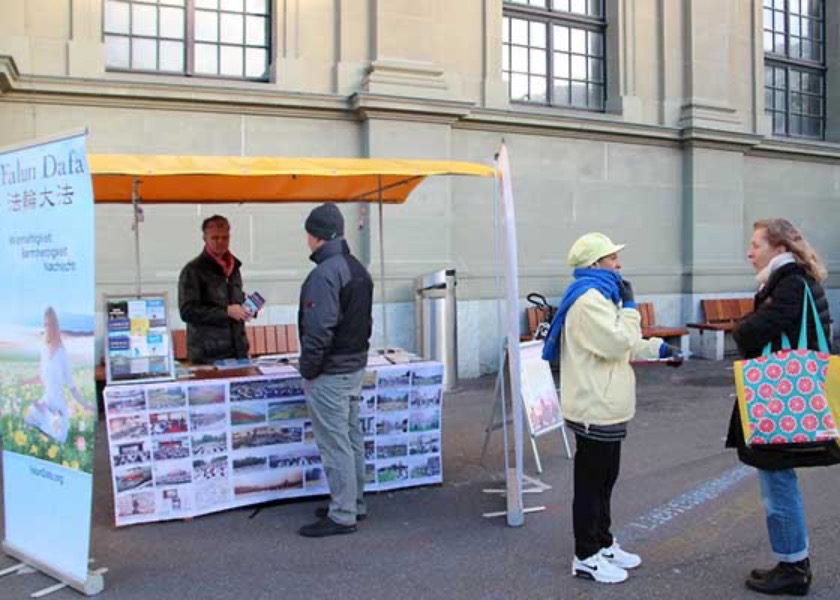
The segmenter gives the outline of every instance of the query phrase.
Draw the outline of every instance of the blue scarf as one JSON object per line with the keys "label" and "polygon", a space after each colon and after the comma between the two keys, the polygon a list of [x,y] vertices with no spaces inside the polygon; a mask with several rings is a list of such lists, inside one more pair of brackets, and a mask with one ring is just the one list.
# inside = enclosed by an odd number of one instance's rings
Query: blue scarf
{"label": "blue scarf", "polygon": [[574,280],[564,293],[557,311],[552,321],[549,332],[545,340],[542,354],[542,358],[548,361],[555,360],[559,357],[560,339],[561,333],[568,311],[580,297],[591,289],[595,289],[617,305],[621,299],[620,290],[621,276],[618,272],[604,269],[584,268],[578,268],[573,271]]}

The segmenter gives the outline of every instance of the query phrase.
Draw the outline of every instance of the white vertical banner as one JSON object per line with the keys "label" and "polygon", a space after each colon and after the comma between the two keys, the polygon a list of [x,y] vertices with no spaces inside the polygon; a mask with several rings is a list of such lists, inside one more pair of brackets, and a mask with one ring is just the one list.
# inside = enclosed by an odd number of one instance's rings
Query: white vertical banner
{"label": "white vertical banner", "polygon": [[522,493],[523,463],[523,402],[522,397],[520,347],[518,268],[516,224],[509,158],[505,145],[502,144],[496,157],[496,175],[502,198],[502,225],[503,231],[507,310],[507,347],[510,389],[512,396],[512,405],[514,436],[514,468],[508,468],[506,475],[507,489],[507,521],[509,526],[520,526],[524,524]]}

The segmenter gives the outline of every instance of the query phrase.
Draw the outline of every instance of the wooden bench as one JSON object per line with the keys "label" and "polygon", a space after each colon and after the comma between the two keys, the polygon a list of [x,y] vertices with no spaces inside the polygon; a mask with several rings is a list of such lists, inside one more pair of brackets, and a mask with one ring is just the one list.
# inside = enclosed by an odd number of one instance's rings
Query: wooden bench
{"label": "wooden bench", "polygon": [[544,322],[549,321],[549,309],[545,308],[531,306],[531,307],[526,308],[527,334],[521,335],[520,341],[528,341],[533,340],[538,327]]}
{"label": "wooden bench", "polygon": [[715,360],[723,360],[725,351],[725,335],[736,327],[738,322],[753,311],[753,299],[749,297],[742,298],[722,298],[701,300],[701,307],[704,317],[704,323],[691,323],[686,326],[693,330],[691,343],[692,351],[699,356]]}
{"label": "wooden bench", "polygon": [[679,346],[684,355],[688,357],[689,343],[689,330],[684,327],[678,327],[660,326],[656,324],[654,308],[653,303],[646,302],[637,304],[637,309],[641,316],[642,337],[646,338],[657,337],[665,339],[672,338],[679,338]]}

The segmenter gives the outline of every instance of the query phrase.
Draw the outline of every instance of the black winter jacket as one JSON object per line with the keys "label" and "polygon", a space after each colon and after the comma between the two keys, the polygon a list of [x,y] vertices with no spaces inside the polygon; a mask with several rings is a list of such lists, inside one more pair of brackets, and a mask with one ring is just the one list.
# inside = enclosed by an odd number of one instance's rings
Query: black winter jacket
{"label": "black winter jacket", "polygon": [[[771,343],[773,351],[781,350],[781,333],[786,333],[793,347],[797,346],[800,332],[805,282],[810,286],[826,338],[830,345],[829,328],[830,320],[828,304],[823,287],[808,276],[800,264],[790,263],[780,267],[772,273],[767,283],[755,296],[754,312],[743,319],[733,331],[733,336],[743,357],[747,359],[759,357],[767,343]],[[840,459],[840,448],[835,442],[807,444],[753,447],[745,444],[740,415],[736,402],[731,418],[726,446],[737,448],[740,461],[760,469],[773,470],[807,466],[823,466],[837,463]],[[813,314],[808,310],[808,345],[810,349],[819,350]]]}
{"label": "black winter jacket", "polygon": [[372,326],[373,281],[365,268],[350,252],[349,246],[343,238],[326,242],[309,257],[317,265],[308,276],[301,289],[298,319],[301,351],[299,369],[304,378],[313,379],[323,373],[330,374],[352,373],[366,367]]}
{"label": "black winter jacket", "polygon": [[188,360],[195,364],[209,364],[221,359],[236,358],[247,358],[249,349],[244,323],[230,318],[227,313],[227,305],[244,303],[245,297],[240,270],[241,263],[237,258],[231,277],[226,277],[220,265],[204,250],[200,255],[191,261],[182,269],[179,279],[179,309],[181,318],[187,325]]}

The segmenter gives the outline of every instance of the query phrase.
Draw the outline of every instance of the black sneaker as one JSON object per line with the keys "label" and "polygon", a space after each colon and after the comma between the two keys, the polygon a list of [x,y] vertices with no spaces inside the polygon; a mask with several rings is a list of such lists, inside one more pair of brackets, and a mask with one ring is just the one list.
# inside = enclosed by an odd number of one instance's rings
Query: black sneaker
{"label": "black sneaker", "polygon": [[[315,511],[315,516],[320,519],[327,518],[329,513],[329,507],[318,507]],[[367,516],[366,514],[357,514],[356,521],[359,522],[366,520]]]}
{"label": "black sneaker", "polygon": [[780,595],[784,594],[802,596],[807,596],[812,579],[809,558],[795,563],[780,562],[777,566],[769,570],[755,569],[750,573],[750,577],[746,582],[746,586],[753,591],[769,595]]}
{"label": "black sneaker", "polygon": [[304,526],[299,529],[299,534],[304,537],[318,538],[335,535],[355,533],[357,529],[355,525],[344,525],[337,523],[328,517]]}

